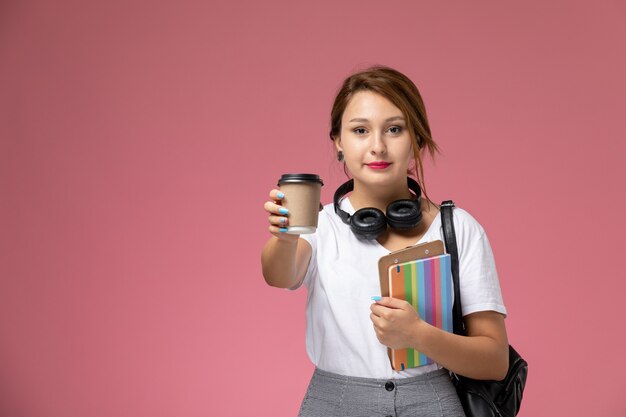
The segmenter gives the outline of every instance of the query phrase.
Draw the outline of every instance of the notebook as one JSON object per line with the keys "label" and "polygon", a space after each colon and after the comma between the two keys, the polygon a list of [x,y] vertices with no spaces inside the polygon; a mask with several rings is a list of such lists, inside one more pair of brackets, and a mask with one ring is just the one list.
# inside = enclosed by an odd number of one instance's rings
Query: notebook
{"label": "notebook", "polygon": [[[379,262],[379,270],[381,277],[381,295],[405,300],[412,304],[421,317],[430,324],[446,331],[453,332],[452,317],[453,294],[454,290],[451,273],[451,259],[449,254],[443,254],[443,245],[441,240],[408,248],[402,251],[385,256]],[[410,368],[431,364],[432,360],[421,352],[410,349],[388,349],[391,364],[394,370],[399,371]],[[412,260],[406,259],[410,257],[421,258]]]}

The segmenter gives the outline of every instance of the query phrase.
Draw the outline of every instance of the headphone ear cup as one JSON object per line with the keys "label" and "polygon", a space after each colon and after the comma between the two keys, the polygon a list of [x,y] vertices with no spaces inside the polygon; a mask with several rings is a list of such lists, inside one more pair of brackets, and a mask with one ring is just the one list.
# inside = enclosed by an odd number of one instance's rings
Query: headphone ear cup
{"label": "headphone ear cup", "polygon": [[405,199],[394,201],[387,208],[386,213],[387,221],[390,227],[397,229],[409,229],[415,227],[421,222],[422,218],[420,199],[418,198],[417,200]]}
{"label": "headphone ear cup", "polygon": [[383,233],[387,228],[387,220],[384,214],[381,210],[374,208],[364,208],[355,212],[350,218],[350,224],[352,231],[358,236],[370,240],[375,239]]}

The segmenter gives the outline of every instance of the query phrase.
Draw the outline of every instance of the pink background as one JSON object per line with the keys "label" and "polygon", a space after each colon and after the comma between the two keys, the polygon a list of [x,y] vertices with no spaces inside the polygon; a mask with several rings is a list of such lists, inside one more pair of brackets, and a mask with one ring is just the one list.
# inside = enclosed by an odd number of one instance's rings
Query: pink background
{"label": "pink background", "polygon": [[4,0],[0,12],[0,415],[13,417],[262,416],[295,416],[313,369],[304,351],[305,290],[292,293],[266,286],[260,271],[260,251],[269,234],[262,205],[282,172],[317,172],[325,179],[324,203],[344,178],[327,135],[331,102],[342,79],[354,70],[378,63],[393,66],[411,76],[423,93],[435,138],[444,151],[435,164],[427,164],[428,193],[437,201],[452,198],[484,224],[493,246],[509,316],[506,322],[510,339],[531,365],[521,416],[617,416],[626,413],[623,397],[624,352],[625,258],[624,184],[625,173],[626,5],[623,1],[429,2],[299,1],[28,1]]}

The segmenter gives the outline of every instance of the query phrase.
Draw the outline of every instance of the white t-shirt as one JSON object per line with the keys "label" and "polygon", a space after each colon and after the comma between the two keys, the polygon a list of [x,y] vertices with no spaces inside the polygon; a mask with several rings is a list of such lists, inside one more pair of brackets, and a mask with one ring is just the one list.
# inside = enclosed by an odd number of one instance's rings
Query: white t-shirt
{"label": "white t-shirt", "polygon": [[[398,372],[392,369],[385,346],[377,339],[370,317],[371,296],[380,295],[380,288],[377,263],[380,258],[390,252],[375,240],[368,241],[357,238],[347,225],[335,214],[333,204],[327,204],[319,214],[318,228],[314,234],[300,235],[312,246],[312,256],[303,283],[307,289],[306,320],[306,348],[308,356],[315,366],[323,370],[349,376],[388,379],[409,377],[432,371],[442,367],[436,363]],[[506,315],[491,247],[483,228],[469,213],[457,207],[453,216],[459,254],[460,284],[463,316],[478,311],[492,310]],[[438,213],[426,233],[416,244],[434,240],[443,240],[441,217]],[[339,203],[342,209],[352,215],[355,211],[347,197]]]}

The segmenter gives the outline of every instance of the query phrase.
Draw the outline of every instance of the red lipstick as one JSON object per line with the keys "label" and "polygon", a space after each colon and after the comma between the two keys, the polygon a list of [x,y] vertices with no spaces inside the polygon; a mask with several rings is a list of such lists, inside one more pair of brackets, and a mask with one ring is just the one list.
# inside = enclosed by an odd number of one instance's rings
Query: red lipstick
{"label": "red lipstick", "polygon": [[374,162],[367,164],[367,166],[373,169],[384,169],[391,165],[390,163],[382,161],[376,161],[378,162]]}

